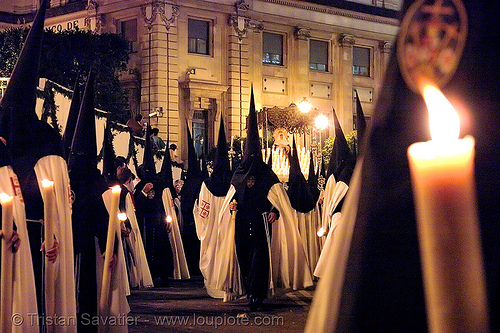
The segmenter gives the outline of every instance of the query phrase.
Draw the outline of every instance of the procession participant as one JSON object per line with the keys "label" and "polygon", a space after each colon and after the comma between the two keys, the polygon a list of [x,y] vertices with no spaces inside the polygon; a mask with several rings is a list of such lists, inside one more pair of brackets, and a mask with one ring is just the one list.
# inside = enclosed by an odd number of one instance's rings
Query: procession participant
{"label": "procession participant", "polygon": [[85,330],[89,332],[97,332],[97,325],[83,325],[82,318],[83,314],[93,317],[97,316],[97,293],[95,236],[99,240],[100,246],[105,249],[106,239],[107,221],[108,217],[101,196],[106,189],[106,185],[97,168],[97,155],[95,121],[95,113],[93,107],[93,76],[90,72],[87,80],[83,100],[80,106],[71,142],[68,159],[68,167],[73,200],[72,215],[73,232],[77,279],[76,290],[79,317],[78,326],[79,330]]}
{"label": "procession participant", "polygon": [[[46,254],[57,252],[57,256],[45,261],[45,271],[53,273],[52,277],[45,279],[45,308],[41,308],[42,292],[42,259],[38,250],[41,246],[41,229],[39,223],[31,223],[28,227],[39,305],[39,313],[67,319],[67,326],[50,325],[55,331],[76,332],[76,323],[69,318],[76,318],[73,243],[71,221],[71,206],[69,190],[69,179],[60,137],[56,130],[46,123],[39,120],[35,112],[40,52],[47,1],[43,0],[24,44],[1,101],[0,135],[6,139],[8,151],[12,158],[12,166],[19,179],[20,188],[24,198],[27,220],[39,221],[44,219],[44,225],[53,224],[54,237],[53,248],[47,249]],[[56,199],[52,203],[51,216],[47,208],[49,204],[47,196],[40,191],[44,179],[52,180]]]}
{"label": "procession participant", "polygon": [[161,169],[156,178],[163,183],[162,202],[165,210],[167,227],[171,230],[168,234],[172,251],[173,259],[173,279],[189,279],[190,275],[184,250],[184,245],[182,239],[178,216],[181,216],[176,211],[173,196],[177,197],[175,188],[173,183],[172,172],[172,166],[169,154],[165,154],[163,158]]}
{"label": "procession participant", "polygon": [[[19,188],[19,181],[11,166],[11,160],[4,142],[0,142],[0,193],[4,193],[12,198],[13,202],[13,220],[14,228],[12,236],[9,241],[10,247],[14,253],[12,295],[12,309],[11,314],[18,314],[23,318],[27,318],[30,316],[38,316],[37,303],[37,299],[30,245],[26,221],[25,209],[22,194]],[[27,320],[18,325],[11,327],[11,333],[39,333],[39,328],[38,321],[31,323]],[[4,236],[2,230],[0,230],[0,239]],[[5,294],[1,297],[7,297]]]}
{"label": "procession participant", "polygon": [[[499,211],[500,119],[499,68],[500,64],[499,49],[484,47],[500,43],[498,12],[500,3],[488,1],[458,1],[440,2],[407,0],[402,5],[402,24],[388,64],[384,81],[362,149],[342,211],[342,221],[336,231],[340,237],[325,273],[317,286],[305,332],[400,332],[405,331],[424,332],[429,330],[419,240],[408,158],[408,149],[411,144],[429,140],[429,120],[423,98],[407,79],[410,68],[407,60],[411,61],[416,75],[439,75],[433,79],[453,104],[459,106],[460,117],[467,120],[462,123],[460,133],[469,133],[475,139],[475,184],[483,265],[485,274],[487,305],[478,299],[469,313],[483,313],[478,323],[478,332],[500,332],[500,318],[496,315],[500,310],[499,248],[500,234]],[[489,310],[489,328],[484,326],[484,306]],[[407,59],[402,51],[410,51]],[[472,288],[479,290],[479,283]],[[471,267],[463,267],[464,272]]]}
{"label": "procession participant", "polygon": [[[320,253],[320,246],[317,234],[317,226],[320,221],[317,206],[317,197],[315,198],[301,170],[296,144],[294,135],[291,154],[289,154],[290,167],[287,193],[292,207],[296,212],[298,220],[298,227],[306,252],[311,271],[314,269]],[[312,164],[312,173],[314,176],[314,167]]]}
{"label": "procession participant", "polygon": [[[144,157],[141,172],[140,180],[135,187],[134,198],[137,219],[142,232],[147,258],[155,286],[161,286],[165,287],[169,285],[169,279],[173,273],[173,260],[171,247],[168,236],[169,228],[166,222],[165,210],[163,206],[161,195],[163,190],[163,184],[155,177],[156,173],[150,140],[146,140],[144,151]],[[151,129],[148,124],[145,137],[149,137]]]}
{"label": "procession participant", "polygon": [[184,248],[189,269],[191,276],[200,275],[200,269],[199,265],[200,255],[200,242],[197,236],[194,216],[193,211],[195,202],[200,192],[202,183],[204,179],[201,172],[198,159],[197,159],[193,140],[186,120],[187,143],[188,149],[188,163],[186,177],[179,194],[181,198],[182,230],[182,238],[185,248]]}
{"label": "procession participant", "polygon": [[[213,171],[210,177],[205,179],[201,187],[200,193],[194,207],[194,215],[197,235],[200,242],[200,270],[204,278],[204,284],[208,294],[212,297],[228,300],[233,297],[216,288],[216,277],[218,273],[215,267],[218,229],[218,215],[230,186],[232,174],[229,165],[228,150],[222,115],[221,116],[219,133],[215,157]],[[235,290],[234,294],[241,294],[241,290]]]}
{"label": "procession participant", "polygon": [[[313,285],[312,277],[303,245],[297,226],[297,219],[293,212],[286,192],[271,168],[263,161],[258,132],[253,89],[250,100],[250,108],[247,120],[247,136],[243,160],[236,170],[231,181],[231,186],[225,199],[219,217],[219,243],[216,256],[216,266],[218,270],[217,288],[230,293],[238,276],[238,267],[235,261],[234,251],[236,243],[237,260],[239,264],[246,294],[250,301],[250,310],[258,309],[267,295],[269,288],[273,289],[278,283],[285,288],[298,289]],[[278,222],[272,224],[272,239],[269,222],[276,222],[278,210],[280,215]],[[231,219],[229,209],[235,213]],[[234,197],[236,203],[232,202]]]}

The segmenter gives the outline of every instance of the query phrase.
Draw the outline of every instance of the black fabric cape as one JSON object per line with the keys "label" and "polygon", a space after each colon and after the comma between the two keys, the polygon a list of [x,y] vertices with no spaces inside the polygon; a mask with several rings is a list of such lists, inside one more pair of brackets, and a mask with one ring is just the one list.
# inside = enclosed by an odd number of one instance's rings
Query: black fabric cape
{"label": "black fabric cape", "polygon": [[[428,117],[422,97],[408,88],[403,78],[393,49],[370,127],[363,149],[362,181],[357,214],[342,292],[337,332],[427,332],[427,325],[419,250],[414,207],[407,155],[409,144],[430,140]],[[462,134],[471,134],[475,139],[475,174],[482,246],[490,314],[490,332],[500,332],[500,225],[500,90],[500,49],[492,46],[500,44],[500,3],[496,1],[464,1],[468,17],[468,34],[463,53],[455,73],[449,82],[440,88],[451,103],[461,106],[462,119],[469,119],[462,127]],[[403,12],[415,1],[405,1]]]}

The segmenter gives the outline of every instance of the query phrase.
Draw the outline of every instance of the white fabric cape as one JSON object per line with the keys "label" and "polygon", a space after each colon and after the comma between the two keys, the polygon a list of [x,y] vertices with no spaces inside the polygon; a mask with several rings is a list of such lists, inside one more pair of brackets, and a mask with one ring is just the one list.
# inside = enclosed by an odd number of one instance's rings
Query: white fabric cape
{"label": "white fabric cape", "polygon": [[217,246],[218,226],[218,216],[225,199],[225,197],[217,197],[210,192],[205,183],[203,183],[200,192],[199,196],[195,203],[193,211],[198,239],[200,240],[200,270],[204,278],[205,287],[210,297],[217,298],[224,298],[224,292],[216,288],[217,271],[215,266]]}
{"label": "white fabric cape", "polygon": [[330,228],[324,244],[324,246],[315,268],[313,275],[317,277],[322,277],[323,274],[327,266],[331,264],[331,260],[330,256],[332,252],[332,247],[334,236],[334,232],[338,225],[339,220],[341,216],[341,212],[338,212],[333,215]]}
{"label": "white fabric cape", "polygon": [[5,166],[0,168],[0,193],[5,193],[13,197],[13,210],[14,222],[17,227],[17,231],[20,241],[20,246],[18,250],[14,255],[13,290],[12,314],[16,313],[25,319],[21,325],[17,326],[12,326],[12,333],[39,333],[38,321],[31,322],[28,318],[38,317],[36,290],[30,246],[26,222],[25,207],[18,179],[10,166]]}
{"label": "white fabric cape", "polygon": [[306,213],[296,212],[298,219],[298,226],[301,237],[305,248],[308,261],[311,268],[313,270],[317,263],[320,256],[321,249],[321,245],[319,237],[317,236],[317,232],[321,225],[321,217],[318,204],[316,204],[316,208],[311,211]]}
{"label": "white fabric cape", "polygon": [[173,268],[174,270],[173,275],[174,279],[189,279],[190,275],[186,259],[182,240],[179,226],[170,189],[165,188],[162,195],[162,199],[166,214],[166,216],[170,216],[172,218],[171,225],[171,230],[168,235],[173,256]]}
{"label": "white fabric cape", "polygon": [[305,332],[311,333],[316,332],[334,332],[337,322],[346,266],[357,214],[358,201],[361,189],[361,171],[363,162],[362,158],[357,162],[352,178],[350,182],[351,188],[347,196],[341,212],[341,219],[338,221],[331,247],[329,247],[329,265],[327,265],[317,286],[311,306],[306,325]]}
{"label": "white fabric cape", "polygon": [[[109,296],[110,300],[109,319],[126,318],[130,310],[130,308],[126,296],[130,295],[130,290],[126,268],[126,265],[120,229],[118,227],[118,231],[116,239],[118,240],[117,249],[118,249],[117,262],[111,273],[110,293]],[[102,280],[104,267],[104,258],[100,251],[99,247],[96,240],[96,258],[97,280],[98,304],[101,293]],[[103,332],[124,333],[128,332],[127,320],[117,321],[116,322],[121,324],[105,326],[100,323],[98,331]],[[103,201],[109,213],[110,203],[111,205],[112,190],[108,188],[102,195]]]}
{"label": "white fabric cape", "polygon": [[331,224],[333,213],[335,209],[341,200],[346,194],[348,189],[348,185],[341,181],[336,181],[333,175],[329,177],[324,193],[323,201],[322,222],[322,227],[325,231],[329,230]]}
{"label": "white fabric cape", "polygon": [[136,216],[133,202],[130,193],[127,193],[125,200],[126,213],[131,225],[132,229],[128,237],[125,238],[133,257],[135,267],[131,267],[131,270],[135,272],[131,277],[130,283],[132,287],[143,287],[148,288],[153,286],[153,282],[146,256],[142,239]]}
{"label": "white fabric cape", "polygon": [[[55,274],[54,289],[56,290],[55,305],[55,314],[59,317],[65,318],[67,325],[54,325],[54,332],[61,332],[68,333],[77,331],[76,322],[76,295],[74,265],[74,255],[72,225],[71,216],[70,187],[69,179],[66,162],[62,157],[54,155],[50,155],[41,158],[36,164],[34,168],[38,183],[39,188],[42,189],[42,179],[48,179],[54,182],[54,188],[56,195],[56,204],[55,211],[57,224],[54,227],[54,233],[59,245],[59,253],[55,263]],[[45,200],[43,190],[41,190],[43,200]]]}
{"label": "white fabric cape", "polygon": [[[296,211],[292,209],[289,199],[281,183],[277,183],[272,186],[268,194],[268,199],[274,207],[278,209],[280,213],[280,218],[272,224],[271,254],[270,287],[279,286],[287,289],[291,289],[295,290],[304,288],[313,285],[311,269],[308,262],[305,249],[298,228],[298,224]],[[231,271],[230,268],[237,266],[231,259],[231,255],[236,252],[230,250],[235,248],[234,229],[234,222],[231,223],[229,208],[229,203],[235,194],[235,190],[232,185],[225,199],[219,217],[219,244],[222,244],[217,252],[217,266],[219,269],[219,275],[217,281],[217,287],[225,291],[229,289],[228,283]],[[237,260],[235,255],[233,260]]]}

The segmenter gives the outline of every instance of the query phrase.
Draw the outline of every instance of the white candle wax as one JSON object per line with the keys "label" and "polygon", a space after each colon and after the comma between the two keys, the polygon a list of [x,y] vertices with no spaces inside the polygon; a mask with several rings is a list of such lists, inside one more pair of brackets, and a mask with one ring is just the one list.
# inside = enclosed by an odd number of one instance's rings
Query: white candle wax
{"label": "white candle wax", "polygon": [[0,332],[11,332],[12,324],[13,278],[13,268],[14,254],[11,247],[12,245],[10,241],[13,231],[13,197],[3,193],[0,196],[2,208],[2,224],[3,238],[1,244],[1,254],[0,293],[1,297],[0,308]]}
{"label": "white candle wax", "polygon": [[[429,332],[488,332],[488,321],[485,282],[482,261],[480,237],[474,177],[474,139],[469,136],[459,140],[458,136],[460,127],[458,116],[444,96],[435,87],[424,87],[423,94],[429,109],[431,124],[431,133],[434,140],[412,144],[408,150],[409,165],[415,204],[428,322]],[[454,125],[450,128],[446,128],[450,124]]]}
{"label": "white candle wax", "polygon": [[111,200],[109,208],[109,216],[107,237],[106,250],[105,249],[104,264],[103,275],[100,299],[100,313],[103,315],[108,313],[109,304],[109,297],[111,278],[110,262],[113,255],[115,238],[118,230],[118,216],[119,202],[121,190],[120,186],[116,185],[111,188]]}
{"label": "white candle wax", "polygon": [[46,251],[50,250],[53,246],[54,242],[54,233],[55,213],[55,209],[56,201],[54,189],[54,182],[47,179],[42,179],[42,187],[44,194],[43,200],[44,202],[44,229],[45,249]]}

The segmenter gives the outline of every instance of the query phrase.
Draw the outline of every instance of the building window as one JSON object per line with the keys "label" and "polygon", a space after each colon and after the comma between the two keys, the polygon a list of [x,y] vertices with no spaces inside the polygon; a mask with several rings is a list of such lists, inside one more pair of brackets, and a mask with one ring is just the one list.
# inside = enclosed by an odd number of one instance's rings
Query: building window
{"label": "building window", "polygon": [[265,32],[263,34],[263,64],[270,64],[283,66],[283,35]]}
{"label": "building window", "polygon": [[353,46],[353,75],[356,75],[369,77],[371,73],[370,72],[370,49],[363,47],[359,47]]}
{"label": "building window", "polygon": [[130,53],[136,53],[138,50],[137,26],[137,22],[136,18],[131,20],[121,22],[121,34],[124,38],[124,39],[128,41],[129,45],[129,49]]}
{"label": "building window", "polygon": [[208,110],[195,110],[193,115],[192,124],[192,133],[196,155],[198,159],[203,155],[207,156],[208,152],[208,131],[209,127],[208,118]]}
{"label": "building window", "polygon": [[209,31],[210,25],[208,21],[205,21],[193,19],[188,19],[188,52],[191,53],[207,55],[209,54]]}
{"label": "building window", "polygon": [[328,72],[328,42],[310,39],[310,69],[315,70]]}

